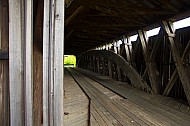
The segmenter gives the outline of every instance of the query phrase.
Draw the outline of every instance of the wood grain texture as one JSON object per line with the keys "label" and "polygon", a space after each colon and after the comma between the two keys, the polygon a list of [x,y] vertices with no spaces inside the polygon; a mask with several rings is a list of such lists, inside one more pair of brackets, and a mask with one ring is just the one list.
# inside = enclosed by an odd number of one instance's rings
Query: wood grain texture
{"label": "wood grain texture", "polygon": [[10,125],[13,126],[13,125],[16,126],[24,125],[24,111],[23,98],[24,94],[23,89],[23,50],[24,34],[22,33],[24,33],[23,29],[24,29],[23,23],[24,19],[24,10],[23,1],[19,0],[14,0],[16,1],[9,1],[9,20],[10,18],[9,27],[9,73],[10,93]]}
{"label": "wood grain texture", "polygon": [[[136,89],[129,86],[126,86],[126,84],[112,80],[103,79],[103,77],[102,77],[96,73],[93,73],[87,70],[77,69],[81,72],[92,79],[96,82],[124,97],[127,99],[122,99],[116,102],[116,103],[124,105],[124,106],[129,109],[126,110],[129,111],[134,114],[141,119],[143,118],[144,123],[146,120],[146,124],[151,125],[155,124],[156,125],[177,125],[175,126],[182,125],[186,125],[188,126],[190,122],[188,121],[190,117],[187,113],[179,112],[179,107],[181,103],[170,99],[172,103],[176,103],[174,104],[169,105],[169,103],[165,105],[160,104],[159,102],[155,102],[151,99],[152,95]],[[157,97],[163,97],[161,96],[154,95],[154,99]],[[119,107],[123,112],[127,111]],[[136,118],[135,121],[139,122],[140,125],[141,123]],[[92,81],[85,80],[87,81],[92,84]],[[89,85],[87,89],[91,90]],[[128,114],[131,118],[130,114]],[[95,88],[99,89],[98,87]],[[84,78],[86,77],[81,77]]]}
{"label": "wood grain texture", "polygon": [[89,119],[89,107],[90,103],[88,98],[79,86],[75,81],[69,74],[66,70],[64,76],[64,126],[69,126],[73,125],[80,126],[88,126]]}
{"label": "wood grain texture", "polygon": [[24,75],[25,99],[25,125],[28,126],[33,126],[33,0],[28,0],[26,1],[25,2],[25,22],[25,40],[24,49],[25,47],[24,54]]}
{"label": "wood grain texture", "polygon": [[[0,125],[5,126],[9,125],[9,116],[10,114],[9,109],[9,72],[8,61],[4,60],[0,60]],[[9,13],[8,12],[8,1],[4,0],[2,0],[0,3],[0,33],[1,37],[0,38],[0,50],[3,51],[7,51],[8,53],[9,43],[9,37],[8,39],[9,34],[8,27],[9,29],[8,17]]]}
{"label": "wood grain texture", "polygon": [[[33,96],[33,108],[34,114],[33,125],[37,126],[41,126],[43,120],[42,118],[43,113],[42,115],[43,110],[42,106],[42,102],[43,94],[42,96],[43,88],[42,90],[43,86],[42,87],[43,83],[43,63],[42,49],[41,45],[43,38],[42,30],[43,26],[43,1],[41,0],[39,0],[38,3],[35,4],[36,10],[36,15],[34,19],[34,37],[33,44],[34,42],[33,49],[33,83],[34,81],[33,88],[34,89]],[[37,5],[39,6],[36,6]]]}

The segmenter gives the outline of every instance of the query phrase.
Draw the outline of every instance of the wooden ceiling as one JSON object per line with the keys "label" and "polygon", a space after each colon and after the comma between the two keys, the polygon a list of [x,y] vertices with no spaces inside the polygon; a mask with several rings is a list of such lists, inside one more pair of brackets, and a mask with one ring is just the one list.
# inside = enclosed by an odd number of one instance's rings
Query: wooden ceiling
{"label": "wooden ceiling", "polygon": [[157,24],[162,20],[170,19],[175,16],[190,10],[190,0],[66,0],[65,3],[65,54],[73,54],[77,55],[92,48],[105,43],[110,42],[114,39],[118,39],[124,35],[128,35],[138,30],[152,25]]}

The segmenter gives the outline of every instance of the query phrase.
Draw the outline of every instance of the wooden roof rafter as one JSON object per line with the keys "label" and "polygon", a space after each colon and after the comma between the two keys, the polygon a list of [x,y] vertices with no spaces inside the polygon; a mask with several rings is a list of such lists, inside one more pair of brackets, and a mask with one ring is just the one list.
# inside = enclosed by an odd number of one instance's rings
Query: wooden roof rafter
{"label": "wooden roof rafter", "polygon": [[[117,39],[124,35],[129,35],[140,29],[145,28],[154,24],[157,26],[158,23],[163,20],[170,19],[175,16],[186,11],[190,10],[190,1],[184,0],[165,0],[167,1],[159,0],[101,0],[95,0],[91,1],[87,0],[75,0],[66,10],[66,27],[65,31],[66,43],[79,43],[84,41],[89,42],[95,46],[97,46],[97,43],[104,43],[114,40],[112,39]],[[81,49],[73,50],[78,54],[82,53],[82,46]],[[83,47],[86,48],[87,45]]]}

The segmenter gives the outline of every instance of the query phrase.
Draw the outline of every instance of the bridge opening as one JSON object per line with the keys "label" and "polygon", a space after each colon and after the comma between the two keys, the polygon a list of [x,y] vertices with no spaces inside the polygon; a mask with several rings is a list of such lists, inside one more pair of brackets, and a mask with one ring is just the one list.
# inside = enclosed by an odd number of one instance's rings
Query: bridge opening
{"label": "bridge opening", "polygon": [[64,55],[64,67],[76,67],[76,56],[72,55]]}

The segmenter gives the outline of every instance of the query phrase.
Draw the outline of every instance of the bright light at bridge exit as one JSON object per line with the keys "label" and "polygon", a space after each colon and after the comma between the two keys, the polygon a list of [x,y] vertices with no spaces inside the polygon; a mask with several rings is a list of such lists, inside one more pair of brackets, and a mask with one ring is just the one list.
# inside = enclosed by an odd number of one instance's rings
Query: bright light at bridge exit
{"label": "bright light at bridge exit", "polygon": [[76,56],[72,55],[64,55],[64,67],[76,67]]}

